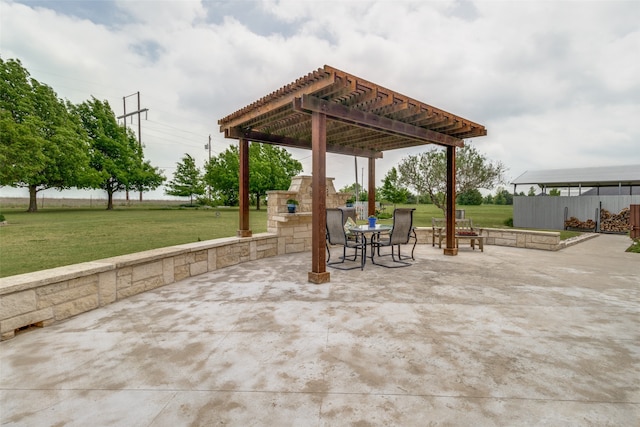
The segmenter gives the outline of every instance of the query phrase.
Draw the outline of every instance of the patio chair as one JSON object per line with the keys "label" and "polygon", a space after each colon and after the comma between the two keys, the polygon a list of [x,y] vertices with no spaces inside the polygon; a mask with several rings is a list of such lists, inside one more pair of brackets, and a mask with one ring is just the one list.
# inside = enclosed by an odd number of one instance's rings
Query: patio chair
{"label": "patio chair", "polygon": [[[326,210],[326,247],[328,254],[327,265],[337,269],[348,270],[354,269],[360,267],[362,271],[364,267],[365,246],[363,241],[348,239],[346,233],[344,226],[346,218],[346,213],[342,210],[338,208],[330,208]],[[329,262],[331,258],[331,254],[329,245],[342,245],[343,253],[340,261]],[[344,264],[346,260],[352,261],[356,261],[359,250],[361,254],[361,261],[359,266],[349,267],[338,267],[339,264]],[[347,249],[354,249],[353,258],[347,256]]]}
{"label": "patio chair", "polygon": [[356,211],[357,210],[353,207],[339,207],[338,209],[342,210],[344,213],[344,219],[346,223],[347,218],[350,218],[355,222],[357,218]]}
{"label": "patio chair", "polygon": [[[374,257],[377,253],[377,257],[387,256],[391,256],[395,265],[377,264],[388,268],[395,268],[408,266],[412,264],[402,260],[410,257],[403,257],[400,252],[400,245],[408,244],[412,236],[415,238],[413,226],[413,213],[416,208],[398,208],[394,210],[393,219],[393,228],[389,235],[373,234],[371,243],[372,247],[372,263],[376,264]],[[391,253],[380,255],[380,247],[391,247]],[[397,246],[398,250],[397,257],[393,248]],[[411,257],[413,259],[413,250]],[[417,241],[414,244],[414,248]]]}

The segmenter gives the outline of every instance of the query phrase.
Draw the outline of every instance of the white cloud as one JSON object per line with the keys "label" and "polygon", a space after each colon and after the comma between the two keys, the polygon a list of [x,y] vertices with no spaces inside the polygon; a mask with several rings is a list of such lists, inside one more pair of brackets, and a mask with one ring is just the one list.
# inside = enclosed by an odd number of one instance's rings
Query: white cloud
{"label": "white cloud", "polygon": [[[101,2],[93,14],[85,2],[12,2],[1,0],[0,49],[3,59],[19,58],[35,78],[53,87],[59,95],[78,103],[92,96],[109,101],[117,116],[122,114],[122,97],[140,91],[143,107],[149,108],[149,120],[142,125],[147,157],[171,176],[175,165],[187,151],[202,165],[209,154],[204,148],[211,133],[216,153],[224,150],[229,142],[218,133],[217,120],[321,66],[327,64],[487,126],[489,135],[471,142],[484,154],[507,165],[513,178],[528,169],[626,164],[640,164],[639,129],[634,125],[640,115],[640,2],[347,1],[163,1],[159,2],[135,1]],[[334,156],[328,164],[328,174],[335,176],[337,188],[354,182],[353,158]],[[406,154],[421,150],[389,151],[377,164],[378,180]],[[296,149],[295,154],[310,172],[310,152]],[[127,99],[128,112],[134,109],[134,99]],[[359,159],[359,167],[366,167],[365,159]]]}
{"label": "white cloud", "polygon": [[182,29],[188,29],[199,22],[203,21],[206,17],[206,11],[200,2],[191,0],[183,1],[146,1],[116,0],[117,7],[130,16],[137,26],[154,28],[162,32],[168,33]]}

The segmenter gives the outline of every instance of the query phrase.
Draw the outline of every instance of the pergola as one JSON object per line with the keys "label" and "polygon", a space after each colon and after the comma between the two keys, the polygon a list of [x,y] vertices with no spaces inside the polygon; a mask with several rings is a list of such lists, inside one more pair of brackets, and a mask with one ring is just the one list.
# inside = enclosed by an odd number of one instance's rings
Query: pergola
{"label": "pergola", "polygon": [[248,143],[251,141],[312,150],[312,266],[308,280],[314,283],[329,282],[329,274],[326,270],[325,236],[326,230],[326,152],[364,157],[368,158],[368,211],[371,216],[375,211],[375,159],[382,158],[383,151],[433,144],[447,147],[447,233],[444,255],[457,255],[454,238],[455,220],[455,149],[464,145],[463,139],[487,135],[484,126],[431,106],[329,66],[325,65],[249,105],[219,120],[220,129],[227,138],[239,139],[240,174],[239,198],[240,206],[238,237],[251,237],[249,222],[249,162]]}

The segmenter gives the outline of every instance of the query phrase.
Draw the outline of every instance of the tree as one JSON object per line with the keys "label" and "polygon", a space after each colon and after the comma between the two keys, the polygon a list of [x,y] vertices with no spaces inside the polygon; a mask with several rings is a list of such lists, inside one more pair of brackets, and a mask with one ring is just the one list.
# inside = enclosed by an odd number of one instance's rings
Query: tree
{"label": "tree", "polygon": [[277,190],[287,190],[290,185],[292,177],[300,173],[303,169],[301,163],[291,157],[291,154],[284,149],[270,144],[251,143],[249,147],[250,176],[249,181],[249,191],[255,197],[256,203],[256,210],[260,210],[260,198],[266,195],[266,191]]}
{"label": "tree", "polygon": [[131,182],[133,188],[142,193],[143,192],[153,190],[162,185],[166,179],[162,171],[157,167],[152,166],[149,161],[144,161],[137,170]]}
{"label": "tree", "polygon": [[[398,166],[400,180],[403,184],[413,188],[419,194],[428,194],[434,204],[446,213],[446,152],[437,149],[424,152],[418,155],[411,155],[403,159]],[[471,189],[490,188],[504,181],[503,175],[506,167],[500,162],[491,163],[471,145],[467,144],[462,148],[457,150],[456,161],[456,192],[461,193]]]}
{"label": "tree", "polygon": [[479,190],[475,189],[470,189],[465,191],[458,194],[456,199],[458,204],[463,205],[482,205],[483,198]]}
{"label": "tree", "polygon": [[[269,144],[251,143],[249,147],[249,191],[254,197],[256,201],[256,209],[260,211],[260,200],[269,190],[285,190],[289,188],[291,178],[302,171],[302,166],[300,162],[292,158],[286,150]],[[205,173],[204,180],[212,188],[212,192],[227,205],[238,205],[239,190],[239,153],[237,145],[233,145],[218,156],[212,158],[205,166]]]}
{"label": "tree", "polygon": [[549,193],[550,196],[560,196],[561,194],[560,190],[556,188],[552,188]]}
{"label": "tree", "polygon": [[528,192],[528,196],[535,196],[536,194],[535,188],[532,186],[531,186]]}
{"label": "tree", "polygon": [[368,194],[366,190],[362,186],[360,183],[354,183],[344,187],[340,189],[340,192],[345,193],[351,193],[354,200],[356,200],[356,194],[360,199],[356,201],[368,201]]}
{"label": "tree", "polygon": [[118,125],[114,114],[107,101],[102,102],[92,97],[91,101],[86,101],[76,107],[84,128],[89,136],[91,143],[90,155],[91,155],[90,165],[99,174],[99,179],[92,184],[92,188],[100,188],[106,191],[108,196],[107,210],[113,210],[113,193],[132,187],[143,168],[143,161],[140,150],[135,148],[138,144],[132,131]]}
{"label": "tree", "polygon": [[392,167],[383,179],[383,185],[379,191],[383,199],[385,199],[394,205],[399,204],[406,203],[407,199],[409,195],[409,191],[401,186],[397,171],[395,167]]}
{"label": "tree", "polygon": [[205,164],[205,169],[204,180],[211,188],[212,196],[219,200],[225,205],[230,206],[234,206],[238,204],[239,192],[239,154],[237,145],[231,145],[228,149],[216,156],[212,157],[210,161]]}
{"label": "tree", "polygon": [[496,191],[496,195],[494,198],[494,204],[499,205],[513,205],[513,196],[509,191],[502,187],[499,187]]}
{"label": "tree", "polygon": [[28,188],[30,201],[28,211],[37,212],[37,192],[50,188],[65,189],[76,186],[81,187],[94,181],[95,175],[89,166],[89,139],[73,109],[72,105],[59,99],[52,88],[31,78],[28,72],[18,60],[3,61],[0,57],[0,185]]}
{"label": "tree", "polygon": [[146,191],[154,190],[163,184],[166,179],[162,170],[151,165],[149,161],[144,161],[144,155],[142,146],[138,140],[130,137],[128,140],[130,147],[135,153],[134,160],[131,164],[133,169],[129,171],[130,175],[126,190],[136,189],[140,194],[140,200],[142,200],[142,193]]}
{"label": "tree", "polygon": [[165,191],[165,194],[182,197],[190,197],[190,204],[193,205],[193,195],[203,195],[205,192],[205,187],[200,170],[196,167],[195,160],[189,154],[185,154],[181,162],[177,162],[177,166],[173,180],[169,182]]}

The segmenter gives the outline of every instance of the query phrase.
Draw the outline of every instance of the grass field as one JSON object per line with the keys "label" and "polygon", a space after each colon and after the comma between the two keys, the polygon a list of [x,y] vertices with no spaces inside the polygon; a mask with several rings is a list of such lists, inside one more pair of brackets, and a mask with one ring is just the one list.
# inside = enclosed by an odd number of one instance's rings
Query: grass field
{"label": "grass field", "polygon": [[[238,208],[202,209],[185,209],[147,206],[146,208],[117,208],[112,211],[94,208],[43,209],[36,213],[26,213],[23,209],[1,209],[9,225],[0,227],[0,277],[29,272],[163,247],[235,235],[238,227]],[[261,211],[251,211],[250,220],[253,233],[266,232],[266,209]]]}
{"label": "grass field", "polygon": [[[181,208],[175,203],[155,202],[116,204],[114,211],[106,211],[102,204],[93,202],[93,208],[88,203],[68,202],[61,207],[40,208],[38,213],[27,213],[25,203],[13,204],[3,201],[0,211],[6,218],[8,225],[0,228],[0,277],[2,277],[163,247],[236,235],[238,224],[238,208],[225,208],[203,209]],[[485,227],[504,228],[504,221],[512,217],[512,206],[483,205],[458,207],[465,209],[465,216],[472,219],[475,225]],[[431,226],[431,217],[443,217],[441,211],[432,205],[419,205],[415,213],[414,222],[416,226]],[[266,232],[267,215],[265,206],[261,211],[250,210],[250,220],[253,233]],[[387,206],[387,212],[393,212],[393,206]],[[380,222],[389,224],[393,221],[388,219]]]}

